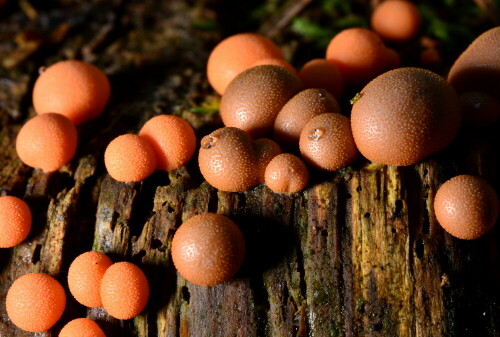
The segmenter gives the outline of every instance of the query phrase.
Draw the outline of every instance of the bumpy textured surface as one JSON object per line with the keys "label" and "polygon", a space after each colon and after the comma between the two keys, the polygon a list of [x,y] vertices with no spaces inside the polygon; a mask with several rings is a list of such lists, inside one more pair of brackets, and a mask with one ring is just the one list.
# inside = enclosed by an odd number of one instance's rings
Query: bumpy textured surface
{"label": "bumpy textured surface", "polygon": [[415,36],[420,27],[421,20],[419,11],[415,4],[409,1],[403,0],[387,0],[380,3],[375,9],[371,17],[371,25],[373,30],[385,40],[400,42],[409,40]]}
{"label": "bumpy textured surface", "polygon": [[172,115],[159,115],[147,121],[141,129],[139,135],[148,141],[154,150],[156,157],[157,169],[168,171],[175,169],[183,165],[189,161],[193,155],[197,147],[194,131],[190,124],[185,120],[179,117]]}
{"label": "bumpy textured surface", "polygon": [[66,324],[59,333],[58,337],[107,337],[97,323],[92,320],[85,318],[79,318],[71,321]]}
{"label": "bumpy textured surface", "polygon": [[243,33],[230,36],[219,43],[212,51],[208,59],[207,68],[207,73],[208,81],[217,92],[222,95],[231,81],[242,72],[253,66],[259,60],[271,58],[283,58],[281,51],[277,45],[267,38],[261,35],[252,33]]}
{"label": "bumpy textured surface", "polygon": [[358,152],[355,144],[352,135],[349,119],[346,117],[337,113],[326,113],[313,118],[306,124],[301,133],[299,145],[302,156],[305,161],[314,167],[321,170],[334,171],[346,166],[356,159]]}
{"label": "bumpy textured surface", "polygon": [[77,125],[93,118],[100,114],[108,102],[110,94],[110,84],[106,75],[98,68],[90,64],[80,61],[72,60],[58,62],[50,66],[38,77],[33,90],[33,104],[37,113],[41,114],[52,112],[62,114],[69,118],[73,123]]}
{"label": "bumpy textured surface", "polygon": [[267,166],[272,159],[276,156],[282,152],[281,148],[276,142],[271,139],[265,138],[261,138],[254,141],[253,145],[255,153],[256,159],[256,165],[255,170],[258,182],[260,184],[265,182],[265,171]]}
{"label": "bumpy textured surface", "polygon": [[332,95],[338,98],[342,95],[344,87],[344,81],[339,69],[335,64],[324,59],[314,59],[307,62],[301,69],[299,73],[299,76],[306,88],[319,88],[328,90]]}
{"label": "bumpy textured surface", "polygon": [[298,76],[297,70],[288,62],[285,59],[281,58],[264,58],[266,59],[261,59],[256,62],[252,65],[252,67],[260,65],[274,65],[279,66],[289,71],[296,76]]}
{"label": "bumpy textured surface", "polygon": [[126,134],[116,138],[109,143],[104,154],[104,162],[109,175],[118,181],[125,182],[138,182],[143,180],[152,174],[156,168],[156,158],[154,150],[147,140],[140,136],[132,134]]}
{"label": "bumpy textured surface", "polygon": [[274,122],[279,112],[286,103],[290,99],[302,89],[302,85],[299,79],[291,73],[281,67],[272,65],[261,65],[249,69],[239,75],[231,82],[221,100],[220,113],[225,126],[241,128],[254,137],[265,136],[271,134]]}
{"label": "bumpy textured surface", "polygon": [[32,220],[32,216],[29,206],[22,200],[13,196],[2,196],[0,199],[0,248],[8,248],[13,247],[22,242],[28,235],[31,229]]}
{"label": "bumpy textured surface", "polygon": [[222,215],[213,213],[205,213],[193,217],[183,223],[176,232],[172,242],[172,258],[178,272],[187,280],[195,284],[206,286],[212,286],[229,281],[238,270],[245,256],[245,240],[238,226],[230,219]]}
{"label": "bumpy textured surface", "polygon": [[287,153],[283,153],[272,159],[265,171],[265,183],[273,192],[280,193],[295,193],[301,191],[306,187],[309,180],[309,173],[305,164],[300,158],[292,154]]}
{"label": "bumpy textured surface", "polygon": [[25,123],[19,132],[16,142],[16,150],[19,157],[24,164],[34,168],[39,168],[47,172],[50,172],[58,170],[72,159],[76,151],[78,139],[77,131],[74,125],[69,119],[62,115],[55,113],[48,113],[34,117]]}
{"label": "bumpy textured surface", "polygon": [[127,262],[120,262],[114,264],[108,268],[102,279],[100,289],[103,306],[110,315],[118,319],[130,319],[140,314],[147,304],[149,297],[149,283],[143,271],[137,265]]}
{"label": "bumpy textured surface", "polygon": [[360,97],[352,106],[351,122],[354,139],[359,150],[367,159],[382,164],[402,166],[415,164],[427,156],[444,148],[453,140],[458,131],[461,119],[461,110],[458,97],[453,88],[441,77],[430,71],[417,68],[400,68],[385,73],[370,82],[360,93]]}
{"label": "bumpy textured surface", "polygon": [[49,275],[41,273],[30,273],[19,277],[12,285],[7,293],[6,304],[7,313],[12,322],[21,329],[32,332],[41,332],[50,329],[59,319],[64,311],[66,304],[66,298],[64,290],[60,283]]}
{"label": "bumpy textured surface", "polygon": [[461,239],[477,239],[492,229],[498,218],[499,210],[499,200],[497,195],[493,188],[484,180],[478,177],[469,175],[459,175],[445,182],[437,191],[434,202],[434,210],[439,224],[450,234]]}
{"label": "bumpy textured surface", "polygon": [[100,295],[100,286],[102,278],[106,270],[113,264],[109,257],[102,253],[94,251],[90,251],[80,255],[72,262],[68,271],[68,286],[71,293],[78,302],[88,307],[101,307],[102,303]]}

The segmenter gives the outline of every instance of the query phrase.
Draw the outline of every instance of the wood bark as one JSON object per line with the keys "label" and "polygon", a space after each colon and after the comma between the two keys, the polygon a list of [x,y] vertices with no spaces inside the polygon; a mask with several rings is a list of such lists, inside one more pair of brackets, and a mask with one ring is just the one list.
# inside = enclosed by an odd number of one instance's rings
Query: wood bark
{"label": "wood bark", "polygon": [[[103,164],[103,152],[109,141],[120,134],[137,131],[151,116],[164,113],[180,115],[195,127],[198,138],[221,125],[218,114],[192,112],[192,106],[212,107],[219,99],[209,87],[204,72],[208,54],[221,37],[220,31],[199,29],[218,17],[213,2],[159,1],[62,2],[62,6],[36,10],[27,2],[0,22],[0,195],[14,195],[25,199],[34,213],[33,230],[26,241],[12,249],[0,249],[0,336],[34,336],[13,326],[5,312],[5,296],[14,279],[28,272],[46,272],[60,281],[67,291],[67,308],[61,320],[49,331],[35,336],[56,336],[66,322],[79,316],[95,319],[109,336],[485,336],[500,336],[500,265],[498,253],[499,228],[475,241],[460,241],[445,233],[436,221],[432,205],[436,190],[444,181],[458,174],[476,174],[487,178],[499,192],[499,149],[492,144],[499,141],[498,124],[485,128],[463,127],[451,147],[411,167],[396,167],[373,164],[362,158],[349,167],[334,173],[314,173],[307,190],[291,195],[277,195],[262,185],[242,193],[226,193],[212,188],[201,176],[195,158],[184,167],[169,173],[157,172],[141,183],[119,183],[108,176]],[[35,114],[31,105],[31,91],[39,67],[66,58],[77,58],[97,64],[110,76],[113,97],[101,117],[80,126],[78,154],[67,166],[52,174],[22,165],[15,152],[15,139],[20,126]],[[231,282],[212,287],[193,286],[176,273],[170,254],[172,236],[184,220],[203,212],[219,212],[235,220],[245,235],[249,251],[242,268]],[[115,261],[130,261],[142,267],[150,282],[151,296],[145,311],[134,319],[123,321],[112,318],[101,308],[88,309],[77,303],[67,289],[67,272],[72,259],[89,249],[105,252]],[[280,30],[287,24],[276,18]],[[288,5],[296,14],[298,6]]]}

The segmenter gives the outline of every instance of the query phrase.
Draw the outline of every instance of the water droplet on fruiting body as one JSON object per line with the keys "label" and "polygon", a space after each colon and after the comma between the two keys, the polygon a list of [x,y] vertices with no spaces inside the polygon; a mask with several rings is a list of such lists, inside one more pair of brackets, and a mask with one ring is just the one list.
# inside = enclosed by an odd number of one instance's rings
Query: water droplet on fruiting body
{"label": "water droplet on fruiting body", "polygon": [[207,149],[209,149],[213,147],[217,142],[219,138],[218,136],[216,136],[208,135],[202,138],[201,144],[202,148]]}
{"label": "water droplet on fruiting body", "polygon": [[322,138],[325,132],[322,128],[315,128],[311,134],[310,133],[309,139],[315,141],[316,141]]}
{"label": "water droplet on fruiting body", "polygon": [[46,66],[40,66],[38,70],[39,75],[43,74],[46,70]]}

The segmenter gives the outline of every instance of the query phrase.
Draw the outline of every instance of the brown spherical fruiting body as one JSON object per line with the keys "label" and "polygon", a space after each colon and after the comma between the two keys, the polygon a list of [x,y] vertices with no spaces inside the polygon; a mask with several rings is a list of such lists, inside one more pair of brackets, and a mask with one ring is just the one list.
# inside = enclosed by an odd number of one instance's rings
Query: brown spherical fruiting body
{"label": "brown spherical fruiting body", "polygon": [[46,113],[37,116],[26,122],[20,130],[16,140],[16,150],[18,155],[22,162],[31,167],[38,168],[48,172],[56,171],[69,162],[76,153],[78,137],[76,128],[70,120],[61,114],[53,113]]}
{"label": "brown spherical fruiting body", "polygon": [[231,36],[220,42],[212,51],[209,57],[207,67],[207,75],[209,82],[216,91],[222,95],[225,91],[228,85],[237,75],[251,67],[259,60],[273,58],[283,58],[281,51],[278,46],[264,36],[253,33],[244,33]]}
{"label": "brown spherical fruiting body", "polygon": [[147,140],[138,135],[132,134],[126,134],[116,138],[109,143],[104,154],[104,160],[107,171],[111,177],[118,181],[125,182],[138,182],[143,180],[152,174],[156,168],[156,159],[154,150]]}
{"label": "brown spherical fruiting body", "polygon": [[459,96],[462,107],[464,121],[473,124],[483,126],[487,126],[495,122],[500,119],[500,101],[490,94],[483,92],[474,91],[470,92],[466,92]]}
{"label": "brown spherical fruiting body", "polygon": [[491,29],[485,32],[475,39],[459,57],[452,66],[448,75],[448,82],[455,88],[459,94],[469,91],[480,91],[489,93],[495,97],[500,97],[500,86],[497,84],[500,83],[500,48],[497,47],[500,45],[500,26]]}
{"label": "brown spherical fruiting body", "polygon": [[298,77],[299,76],[296,69],[288,62],[285,59],[281,58],[267,58],[259,60],[252,65],[252,67],[260,65],[274,65],[279,66],[289,71],[293,74]]}
{"label": "brown spherical fruiting body", "polygon": [[230,127],[226,127],[217,130],[206,136],[201,141],[201,145],[199,153],[199,164],[200,170],[204,178],[214,187],[223,191],[236,192],[242,192],[258,184],[257,177],[255,173],[255,166],[256,158],[253,147],[253,141],[246,131],[236,128]]}
{"label": "brown spherical fruiting body", "polygon": [[231,219],[219,214],[205,213],[193,217],[183,223],[175,233],[172,243],[172,258],[177,271],[187,280],[195,284],[205,286],[212,286],[229,281],[239,269],[244,259],[245,253],[245,240],[239,228]]}
{"label": "brown spherical fruiting body", "polygon": [[306,187],[309,180],[309,173],[305,164],[300,158],[292,154],[286,153],[278,155],[272,159],[266,168],[265,173],[265,183],[273,192],[280,193],[295,193],[301,191]]}
{"label": "brown spherical fruiting body", "polygon": [[193,129],[187,121],[177,116],[171,115],[159,115],[148,120],[140,130],[139,135],[147,140],[153,148],[155,152],[157,165],[157,169],[169,171],[180,167],[189,161],[193,155],[196,149],[196,137]]}
{"label": "brown spherical fruiting body", "polygon": [[298,77],[281,67],[272,65],[261,65],[249,69],[238,75],[228,86],[221,100],[220,109],[220,113],[225,126],[232,127],[236,127],[244,130],[254,137],[258,137],[265,136],[271,132],[277,115],[286,102],[302,89],[302,85]]}
{"label": "brown spherical fruiting body", "polygon": [[320,170],[333,171],[344,167],[348,165],[357,158],[358,152],[352,136],[350,122],[348,118],[337,113],[326,113],[313,118],[306,124],[301,133],[299,145],[302,156],[305,161],[312,166]]}
{"label": "brown spherical fruiting body", "polygon": [[0,196],[0,248],[10,248],[15,246],[25,240],[31,230],[32,220],[32,215],[29,207],[23,200],[13,196]]}
{"label": "brown spherical fruiting body", "polygon": [[492,187],[484,180],[478,177],[469,175],[459,175],[445,182],[437,191],[434,202],[434,209],[436,217],[440,225],[449,233],[457,238],[469,240],[478,238],[488,232],[494,225],[498,219],[499,209],[499,203],[498,196]]}
{"label": "brown spherical fruiting body", "polygon": [[336,99],[324,89],[307,89],[300,92],[287,102],[280,111],[274,123],[274,136],[277,142],[285,148],[296,148],[303,128],[310,119],[318,115],[326,113],[340,113],[340,108]]}
{"label": "brown spherical fruiting body", "polygon": [[325,89],[331,93],[334,97],[338,98],[342,95],[344,87],[344,81],[338,67],[333,63],[325,59],[313,59],[305,64],[301,69],[299,73],[299,76],[306,88],[318,88]]}
{"label": "brown spherical fruiting body", "polygon": [[256,158],[256,162],[255,173],[256,174],[258,183],[260,184],[265,182],[265,171],[267,166],[272,159],[283,152],[280,147],[275,141],[267,138],[261,138],[256,140],[253,144]]}
{"label": "brown spherical fruiting body", "polygon": [[379,3],[373,12],[371,18],[371,26],[373,30],[385,40],[397,42],[401,42],[409,40],[415,36],[420,28],[421,18],[418,8],[412,2],[404,0],[387,0]]}
{"label": "brown spherical fruiting body", "polygon": [[354,139],[359,150],[367,159],[382,164],[404,166],[415,164],[427,156],[444,148],[452,141],[457,134],[461,119],[461,111],[458,96],[452,87],[441,77],[430,71],[417,68],[400,68],[384,73],[373,80],[361,91],[359,99],[352,105],[351,122]]}

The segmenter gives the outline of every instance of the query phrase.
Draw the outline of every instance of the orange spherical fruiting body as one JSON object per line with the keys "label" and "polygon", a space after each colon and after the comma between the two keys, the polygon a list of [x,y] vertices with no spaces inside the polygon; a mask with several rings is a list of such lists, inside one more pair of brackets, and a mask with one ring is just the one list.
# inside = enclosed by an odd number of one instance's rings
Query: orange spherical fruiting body
{"label": "orange spherical fruiting body", "polygon": [[100,286],[102,278],[105,272],[112,264],[111,259],[103,253],[94,251],[90,251],[79,255],[71,264],[68,273],[68,286],[71,293],[78,302],[88,307],[102,307],[102,302],[100,296]]}
{"label": "orange spherical fruiting body", "polygon": [[305,64],[301,69],[299,73],[299,76],[306,88],[319,88],[327,90],[331,94],[338,99],[342,95],[344,87],[344,81],[338,67],[333,63],[325,59],[313,59]]}
{"label": "orange spherical fruiting body", "polygon": [[130,134],[126,134],[116,138],[109,143],[105,151],[104,160],[106,168],[111,177],[118,181],[127,182],[138,182],[143,180],[152,174],[156,168],[156,156],[153,148],[146,139],[138,135]]}
{"label": "orange spherical fruiting body", "polygon": [[350,28],[342,31],[332,38],[327,48],[326,55],[327,60],[334,63],[339,69],[345,83],[351,86],[358,86],[363,85],[384,71],[387,64],[387,56],[384,44],[378,35],[368,29],[360,28]]}
{"label": "orange spherical fruiting body", "polygon": [[326,113],[312,118],[304,127],[301,133],[299,143],[300,151],[304,160],[309,164],[317,169],[331,171],[337,170],[348,165],[357,158],[358,152],[352,135],[349,118],[337,113]]}
{"label": "orange spherical fruiting body", "polygon": [[242,72],[253,66],[258,60],[273,58],[283,58],[281,51],[278,46],[264,36],[253,33],[243,33],[231,36],[220,42],[212,51],[209,57],[207,67],[207,73],[208,81],[217,92],[222,95],[231,81]]}
{"label": "orange spherical fruiting body", "polygon": [[149,283],[143,271],[137,265],[127,262],[118,262],[109,267],[106,271],[101,281],[100,292],[104,309],[112,316],[118,319],[130,319],[140,314],[147,304],[149,297]]}
{"label": "orange spherical fruiting body", "polygon": [[406,41],[412,39],[417,33],[420,27],[421,20],[420,13],[416,5],[409,1],[403,0],[387,0],[379,3],[372,13],[371,20],[371,26],[374,31],[384,39],[389,41],[400,42]]}
{"label": "orange spherical fruiting body", "polygon": [[32,216],[29,206],[22,200],[13,196],[2,196],[0,199],[0,248],[8,248],[13,247],[25,240],[31,230],[32,220]]}
{"label": "orange spherical fruiting body", "polygon": [[493,188],[484,180],[478,177],[469,175],[459,175],[445,182],[437,191],[434,202],[434,209],[436,217],[440,225],[449,233],[457,238],[469,240],[478,238],[490,231],[498,219],[499,211],[499,203],[498,196]]}
{"label": "orange spherical fruiting body", "polygon": [[94,118],[102,112],[109,99],[110,93],[110,84],[108,79],[102,71],[93,65],[81,61],[73,60],[67,60],[58,62],[50,66],[40,75],[35,83],[33,90],[33,103],[35,110],[38,114],[48,113],[52,112],[64,115],[77,125],[90,119]]}
{"label": "orange spherical fruiting body", "polygon": [[428,70],[417,68],[399,68],[380,75],[363,88],[357,100],[353,104],[351,116],[351,123],[354,139],[359,150],[367,159],[382,164],[404,166],[415,164],[431,154],[444,148],[453,140],[458,131],[461,119],[461,112],[459,99],[455,91],[443,78]]}
{"label": "orange spherical fruiting body", "polygon": [[171,115],[159,115],[148,120],[140,130],[139,135],[148,141],[153,148],[156,156],[157,169],[169,171],[180,167],[189,161],[193,155],[196,149],[196,137],[193,129],[187,121],[179,117]]}
{"label": "orange spherical fruiting body", "polygon": [[239,228],[231,219],[219,214],[205,213],[193,217],[183,223],[175,233],[172,243],[172,258],[177,271],[187,280],[195,284],[205,286],[212,286],[226,282],[231,279],[241,266],[245,255],[245,240]]}
{"label": "orange spherical fruiting body", "polygon": [[23,163],[31,167],[41,169],[47,172],[56,171],[66,164],[74,157],[77,146],[77,131],[73,123],[63,115],[52,113],[39,115],[26,122],[20,130],[16,140],[16,150],[19,157]]}
{"label": "orange spherical fruiting body", "polygon": [[67,323],[61,330],[58,337],[106,337],[103,331],[96,322],[90,319],[84,318],[77,318]]}
{"label": "orange spherical fruiting body", "polygon": [[257,180],[259,184],[264,183],[265,181],[265,171],[267,166],[272,159],[276,156],[282,152],[280,146],[274,141],[270,139],[266,138],[259,138],[253,143],[256,159],[255,175],[257,176]]}
{"label": "orange spherical fruiting body", "polygon": [[292,154],[286,153],[282,153],[272,159],[266,168],[265,173],[265,183],[273,192],[280,193],[295,193],[301,191],[306,187],[309,180],[309,173],[305,164],[300,158]]}
{"label": "orange spherical fruiting body", "polygon": [[6,301],[6,307],[7,313],[12,322],[18,327],[24,330],[32,332],[41,332],[50,329],[60,318],[65,308],[66,302],[66,298],[64,290],[60,283],[49,275],[41,273],[30,273],[19,277],[11,286],[7,294]]}

